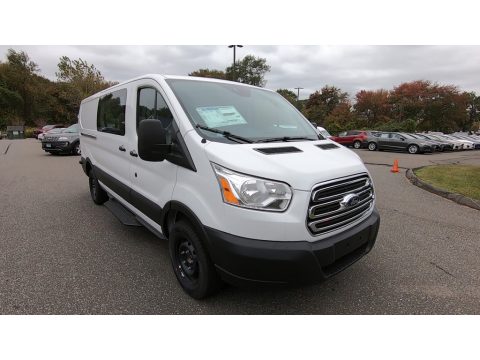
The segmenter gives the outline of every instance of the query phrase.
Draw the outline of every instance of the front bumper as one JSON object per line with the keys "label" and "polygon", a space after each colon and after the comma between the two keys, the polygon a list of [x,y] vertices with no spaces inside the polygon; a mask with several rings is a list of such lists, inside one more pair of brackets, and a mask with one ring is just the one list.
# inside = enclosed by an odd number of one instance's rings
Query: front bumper
{"label": "front bumper", "polygon": [[47,152],[71,152],[73,148],[72,145],[74,144],[67,141],[58,142],[48,141],[42,141],[42,149]]}
{"label": "front bumper", "polygon": [[253,284],[298,284],[319,282],[328,278],[347,268],[369,252],[374,245],[378,232],[380,220],[378,212],[375,208],[371,215],[361,223],[339,234],[316,242],[300,241],[270,241],[250,239],[237,236],[206,227],[207,240],[210,255],[220,274],[225,281],[236,285]]}

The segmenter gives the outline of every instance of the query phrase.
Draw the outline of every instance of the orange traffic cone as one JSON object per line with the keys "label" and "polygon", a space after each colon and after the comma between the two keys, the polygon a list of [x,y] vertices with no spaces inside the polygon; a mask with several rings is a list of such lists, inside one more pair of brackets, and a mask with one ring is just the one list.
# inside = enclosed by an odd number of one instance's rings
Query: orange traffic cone
{"label": "orange traffic cone", "polygon": [[398,173],[399,172],[398,161],[396,158],[394,161],[393,167],[391,168],[391,172],[396,173]]}

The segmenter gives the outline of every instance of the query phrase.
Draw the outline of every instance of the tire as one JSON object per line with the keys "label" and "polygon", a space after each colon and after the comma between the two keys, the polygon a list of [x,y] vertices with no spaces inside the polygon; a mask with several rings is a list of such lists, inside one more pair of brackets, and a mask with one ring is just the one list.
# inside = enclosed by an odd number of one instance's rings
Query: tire
{"label": "tire", "polygon": [[353,144],[353,148],[358,149],[362,148],[361,147],[361,142],[357,140],[358,141],[354,141]]}
{"label": "tire", "polygon": [[72,153],[74,155],[81,155],[80,143],[78,142],[73,146]]}
{"label": "tire", "polygon": [[191,225],[185,221],[181,220],[173,224],[170,231],[169,244],[170,255],[174,272],[177,279],[185,292],[192,297],[196,299],[201,299],[213,294],[220,289],[221,281],[217,273],[199,236]]}
{"label": "tire", "polygon": [[408,152],[411,154],[417,154],[419,151],[419,147],[417,145],[413,144],[412,144],[408,146]]}
{"label": "tire", "polygon": [[100,185],[97,178],[96,177],[93,170],[90,170],[89,175],[89,185],[91,197],[95,204],[100,205],[104,204],[109,198],[107,193],[106,192]]}
{"label": "tire", "polygon": [[368,145],[368,149],[371,151],[376,151],[378,147],[376,143],[374,142],[370,142]]}

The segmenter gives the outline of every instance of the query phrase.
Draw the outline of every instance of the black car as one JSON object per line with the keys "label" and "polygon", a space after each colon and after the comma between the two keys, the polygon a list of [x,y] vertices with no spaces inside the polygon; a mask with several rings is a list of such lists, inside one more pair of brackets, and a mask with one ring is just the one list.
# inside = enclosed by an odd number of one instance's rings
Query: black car
{"label": "black car", "polygon": [[79,128],[78,124],[74,124],[58,133],[52,134],[46,134],[42,141],[42,148],[43,150],[52,154],[60,154],[58,153],[80,155],[81,153],[80,149]]}
{"label": "black car", "polygon": [[375,136],[369,137],[368,149],[371,151],[380,150],[403,151],[407,151],[412,154],[430,152],[434,151],[432,145],[424,140],[414,138],[414,137],[404,133],[392,132],[383,132],[377,137]]}

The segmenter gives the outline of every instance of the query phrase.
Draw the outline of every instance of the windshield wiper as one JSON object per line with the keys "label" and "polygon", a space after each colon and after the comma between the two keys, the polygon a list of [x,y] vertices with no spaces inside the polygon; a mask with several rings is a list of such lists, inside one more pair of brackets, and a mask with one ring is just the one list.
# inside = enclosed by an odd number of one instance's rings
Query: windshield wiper
{"label": "windshield wiper", "polygon": [[319,139],[314,139],[307,137],[295,137],[285,136],[283,137],[278,137],[261,139],[254,142],[258,143],[262,143],[271,142],[281,141],[285,142],[297,140],[305,140],[314,141]]}
{"label": "windshield wiper", "polygon": [[230,133],[231,132],[216,129],[205,126],[199,125],[201,124],[196,124],[196,127],[206,131],[209,131],[215,133],[221,134],[227,138],[228,138],[237,142],[241,141],[245,143],[253,143],[253,141],[247,138],[245,138],[241,136]]}

